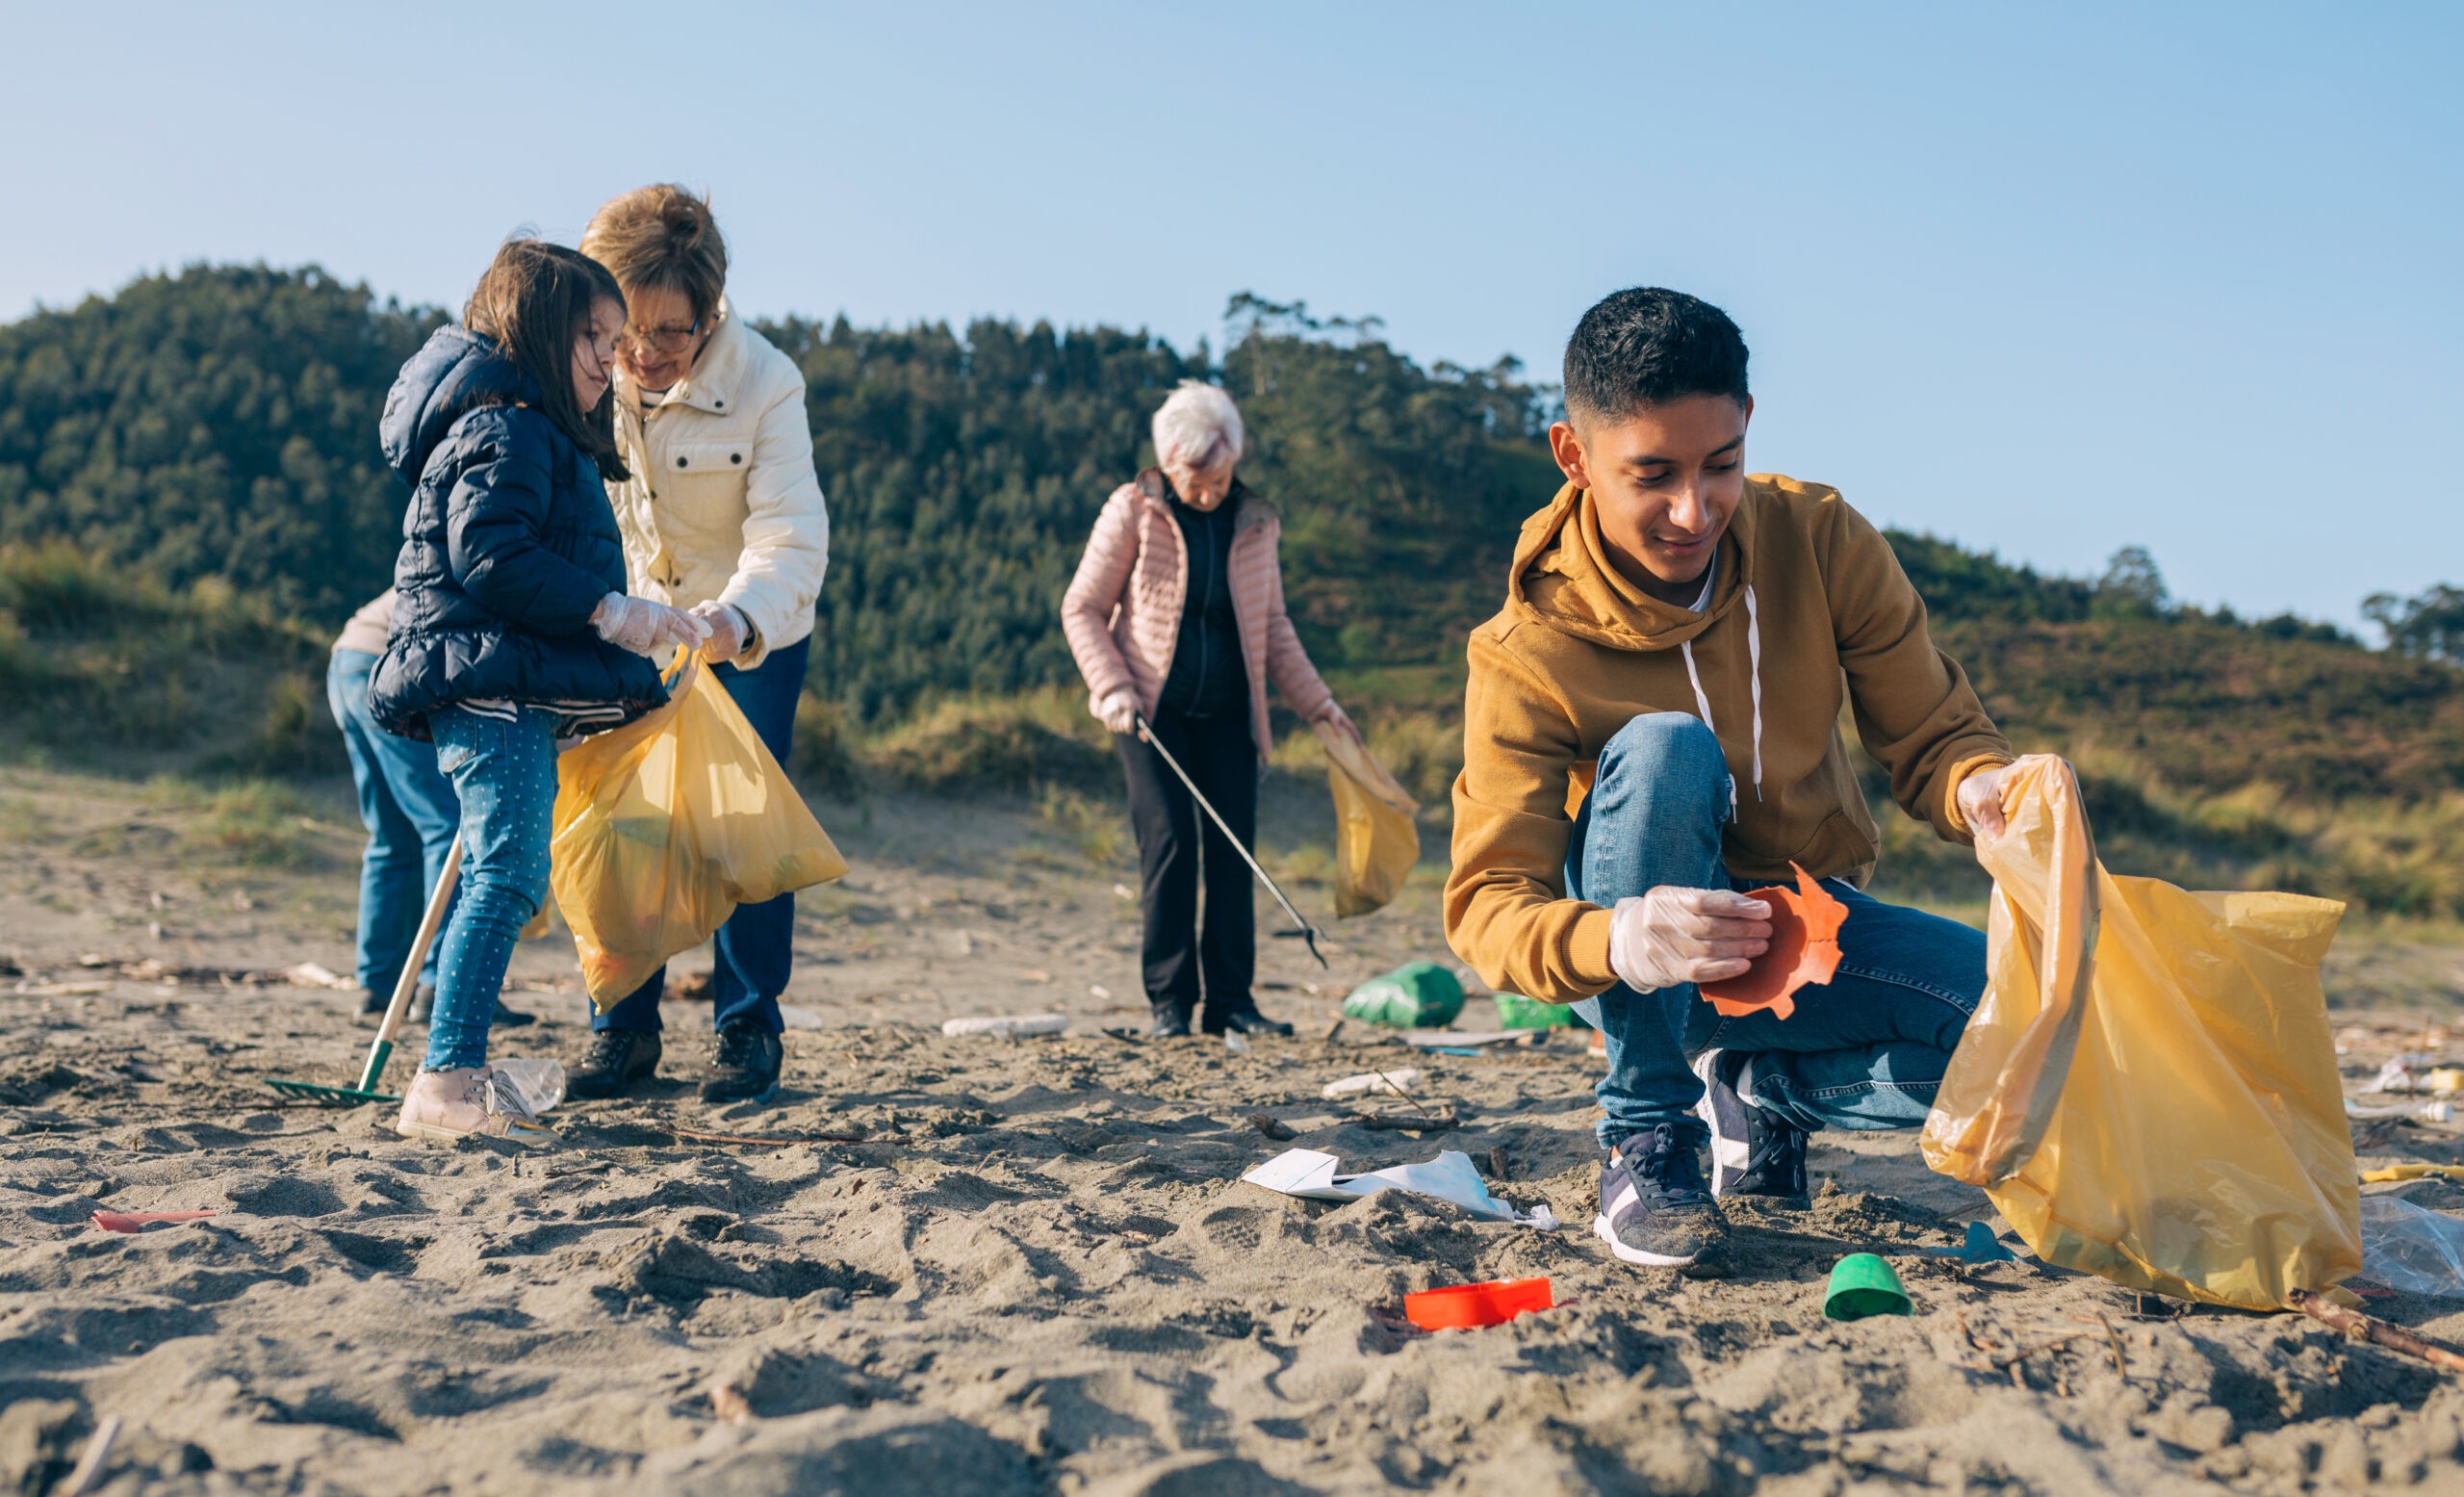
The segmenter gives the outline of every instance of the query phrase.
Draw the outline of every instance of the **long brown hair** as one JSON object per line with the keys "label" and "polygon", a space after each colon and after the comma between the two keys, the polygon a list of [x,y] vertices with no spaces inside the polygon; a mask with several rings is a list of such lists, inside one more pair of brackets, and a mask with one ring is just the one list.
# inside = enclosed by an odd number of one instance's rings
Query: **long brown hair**
{"label": "long brown hair", "polygon": [[723,293],[728,266],[728,250],[713,219],[708,200],[677,184],[659,184],[629,192],[603,204],[586,226],[581,241],[584,252],[602,263],[629,289],[663,288],[681,294],[704,323],[713,316]]}
{"label": "long brown hair", "polygon": [[624,307],[623,290],[605,267],[574,249],[530,238],[514,238],[504,243],[475,289],[464,312],[464,325],[494,340],[504,356],[538,385],[538,409],[561,431],[595,461],[603,480],[622,482],[630,477],[619,452],[613,428],[613,384],[592,410],[582,411],[575,395],[571,371],[576,339],[588,331],[596,303],[603,300]]}

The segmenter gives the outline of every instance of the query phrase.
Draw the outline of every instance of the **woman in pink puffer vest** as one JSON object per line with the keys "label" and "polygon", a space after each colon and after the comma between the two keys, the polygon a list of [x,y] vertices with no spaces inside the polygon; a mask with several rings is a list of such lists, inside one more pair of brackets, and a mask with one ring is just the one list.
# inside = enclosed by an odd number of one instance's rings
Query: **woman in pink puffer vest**
{"label": "woman in pink puffer vest", "polygon": [[[1142,975],[1157,1037],[1187,1035],[1203,994],[1203,1031],[1291,1034],[1291,1026],[1263,1017],[1251,992],[1255,953],[1254,917],[1247,867],[1137,729],[1142,717],[1246,846],[1253,845],[1259,763],[1272,747],[1265,689],[1270,678],[1300,717],[1355,731],[1314,668],[1286,611],[1278,551],[1280,516],[1234,477],[1246,441],[1239,411],[1224,391],[1194,380],[1183,382],[1154,415],[1152,428],[1159,464],[1117,489],[1103,507],[1062,607],[1065,636],[1091,692],[1091,710],[1118,738],[1142,864]],[[1196,916],[1202,863],[1206,911],[1202,937]]]}

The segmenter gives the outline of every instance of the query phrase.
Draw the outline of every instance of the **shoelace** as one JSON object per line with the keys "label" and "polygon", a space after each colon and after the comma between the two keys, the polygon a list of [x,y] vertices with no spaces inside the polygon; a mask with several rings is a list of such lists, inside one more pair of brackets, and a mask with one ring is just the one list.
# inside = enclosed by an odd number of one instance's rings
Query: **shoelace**
{"label": "shoelace", "polygon": [[712,1049],[712,1065],[738,1069],[748,1066],[758,1053],[759,1033],[751,1029],[731,1027],[721,1030],[714,1036]]}
{"label": "shoelace", "polygon": [[627,1056],[632,1042],[629,1032],[619,1029],[608,1029],[594,1034],[583,1063],[585,1068],[597,1070],[612,1069],[622,1064]]}
{"label": "shoelace", "polygon": [[1621,1148],[1620,1155],[1638,1183],[1651,1186],[1666,1203],[1682,1205],[1707,1202],[1711,1198],[1689,1147],[1677,1140],[1672,1129],[1664,1123],[1645,1136],[1650,1141],[1630,1152]]}

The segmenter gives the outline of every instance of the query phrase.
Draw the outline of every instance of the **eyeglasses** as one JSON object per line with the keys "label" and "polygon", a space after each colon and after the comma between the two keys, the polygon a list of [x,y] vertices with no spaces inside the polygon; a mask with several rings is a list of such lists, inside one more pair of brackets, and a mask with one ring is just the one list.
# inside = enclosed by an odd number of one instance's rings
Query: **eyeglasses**
{"label": "eyeglasses", "polygon": [[646,345],[662,353],[673,354],[685,351],[700,331],[703,320],[698,318],[692,323],[682,327],[662,326],[651,329],[644,329],[629,324],[621,331],[619,343],[629,343],[637,346]]}

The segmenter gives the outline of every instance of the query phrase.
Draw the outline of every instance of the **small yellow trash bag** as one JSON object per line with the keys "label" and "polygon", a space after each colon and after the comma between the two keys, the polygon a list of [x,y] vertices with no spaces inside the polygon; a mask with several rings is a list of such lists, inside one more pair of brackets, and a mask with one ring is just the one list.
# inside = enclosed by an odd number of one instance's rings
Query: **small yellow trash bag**
{"label": "small yellow trash bag", "polygon": [[1327,759],[1328,778],[1338,818],[1336,909],[1339,917],[1373,913],[1392,901],[1420,856],[1416,803],[1355,737],[1321,722],[1313,727]]}
{"label": "small yellow trash bag", "polygon": [[737,907],[841,877],[849,867],[725,689],[695,654],[671,672],[669,704],[621,728],[586,739],[561,756],[553,822],[551,884],[556,904],[574,933],[586,990],[603,1011],[632,992],[668,959],[707,940]]}
{"label": "small yellow trash bag", "polygon": [[2281,893],[2192,893],[2152,879],[2110,876],[2095,858],[2073,770],[2060,758],[2031,755],[2015,764],[2003,793],[2009,832],[1978,846],[1992,878],[1987,991],[1946,1071],[1920,1143],[1930,1168],[1981,1188],[2040,1258],[2129,1286],[2249,1309],[2278,1308],[2293,1288],[2323,1289],[2361,1268],[2357,1178],[2319,968],[2344,910],[2338,902]]}

